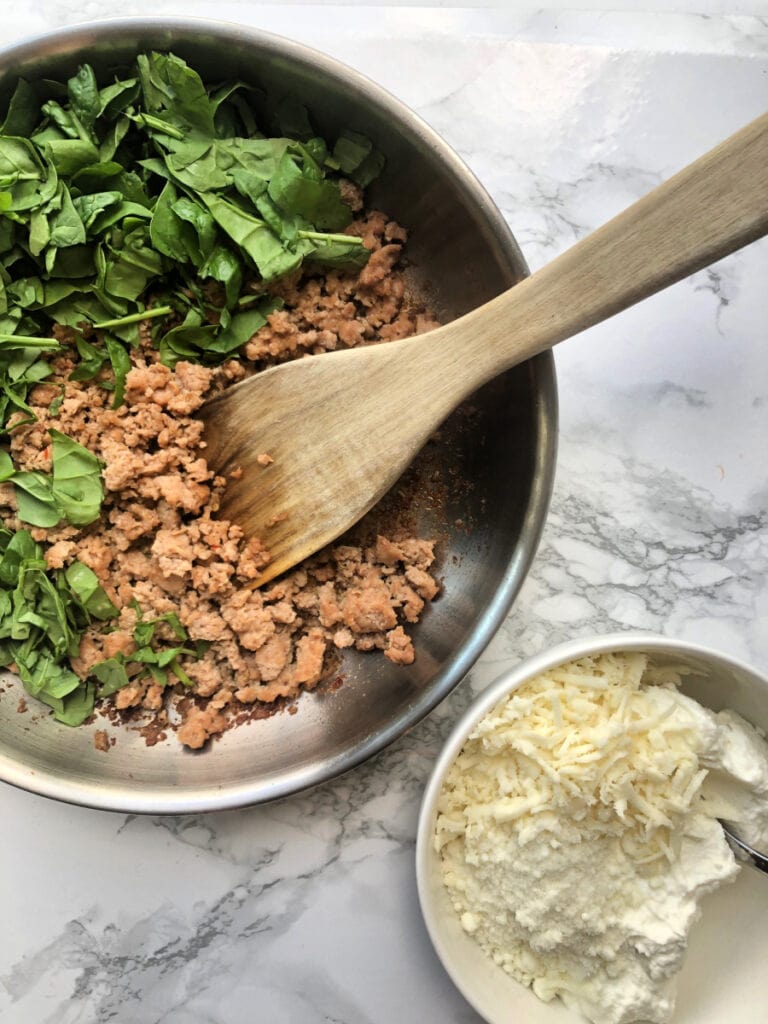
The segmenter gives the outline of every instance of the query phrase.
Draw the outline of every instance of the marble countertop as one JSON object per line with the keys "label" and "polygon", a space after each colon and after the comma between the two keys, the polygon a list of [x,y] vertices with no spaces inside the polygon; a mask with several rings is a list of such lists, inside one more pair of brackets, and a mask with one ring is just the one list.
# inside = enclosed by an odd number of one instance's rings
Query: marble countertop
{"label": "marble countertop", "polygon": [[[0,934],[0,1020],[6,1024],[209,1024],[371,1024],[480,1021],[449,981],[431,948],[418,911],[413,864],[416,821],[421,791],[442,740],[473,694],[522,658],[568,638],[627,629],[650,630],[714,646],[759,666],[768,664],[768,287],[768,240],[763,240],[566,345],[556,352],[561,407],[560,452],[551,511],[536,561],[510,616],[466,680],[430,717],[369,764],[306,795],[243,811],[175,818],[117,815],[61,805],[2,785],[0,791],[5,838],[0,848],[4,919]],[[411,105],[450,142],[477,173],[507,218],[533,270],[768,106],[768,17],[755,16],[380,7],[276,6],[191,1],[153,4],[152,13],[206,14],[262,26],[310,43],[362,70]],[[0,28],[0,45],[20,36],[99,15],[102,4],[89,0],[23,0]],[[124,0],[120,14],[149,13],[149,4]]]}

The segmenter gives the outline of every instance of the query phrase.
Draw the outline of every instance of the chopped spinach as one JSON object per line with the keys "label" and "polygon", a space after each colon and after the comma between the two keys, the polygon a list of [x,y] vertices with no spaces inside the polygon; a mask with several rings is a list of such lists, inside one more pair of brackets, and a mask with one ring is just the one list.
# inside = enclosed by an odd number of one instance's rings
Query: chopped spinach
{"label": "chopped spinach", "polygon": [[[368,138],[347,130],[330,146],[315,133],[305,107],[292,98],[275,104],[270,137],[259,129],[252,87],[237,81],[206,85],[195,70],[173,53],[142,53],[124,76],[102,84],[86,63],[66,83],[18,81],[5,112],[0,111],[0,435],[34,419],[28,391],[52,374],[48,358],[63,349],[51,331],[55,324],[70,328],[69,353],[77,357],[70,379],[96,382],[113,391],[113,409],[123,403],[132,347],[140,344],[139,326],[149,321],[161,361],[172,368],[181,358],[212,366],[234,357],[282,303],[269,295],[269,284],[305,264],[352,270],[363,268],[369,255],[360,238],[343,233],[353,217],[340,192],[339,174],[365,186],[382,170],[383,158]],[[148,677],[165,686],[170,678],[190,684],[178,659],[201,656],[205,644],[192,645],[175,615],[144,621],[138,609],[134,652],[98,662],[85,682],[70,669],[84,630],[95,620],[107,620],[117,613],[90,569],[76,561],[64,571],[50,570],[30,531],[0,529],[0,664],[16,668],[28,692],[51,706],[58,721],[77,726],[92,712],[95,696],[111,694],[132,679]],[[103,497],[99,460],[70,437],[51,429],[51,473],[17,470],[7,450],[0,448],[0,480],[13,483],[21,522],[49,529],[63,521],[82,526],[98,518]],[[50,404],[55,416],[64,394]]]}
{"label": "chopped spinach", "polygon": [[[187,645],[188,635],[174,612],[149,620],[144,620],[139,605],[133,602],[138,617],[133,633],[135,648],[130,654],[119,653],[92,666],[91,673],[98,682],[98,697],[108,697],[130,682],[147,679],[164,687],[177,681],[189,686],[193,683],[179,663],[181,656],[199,659],[209,645],[204,641],[198,641],[193,645]],[[165,625],[179,643],[168,646],[156,638],[157,627]]]}
{"label": "chopped spinach", "polygon": [[[172,365],[190,347],[211,364],[237,355],[246,321],[236,320],[242,283],[250,277],[268,284],[308,261],[325,267],[361,269],[369,255],[360,238],[341,233],[352,217],[340,194],[338,171],[365,185],[381,170],[383,159],[368,138],[346,130],[331,148],[314,134],[306,110],[293,99],[277,104],[278,138],[261,134],[249,102],[250,89],[239,81],[207,86],[195,70],[173,53],[140,53],[127,76],[100,86],[91,67],[84,64],[67,83],[47,83],[53,94],[41,103],[29,83],[19,81],[0,127],[0,342],[44,341],[53,322],[71,326],[122,321],[102,362],[115,370],[115,403],[122,399],[121,367],[114,341],[136,345],[140,320],[157,315],[151,299],[162,292],[195,296],[193,323],[187,322],[188,311],[173,304],[156,324],[155,337],[163,360]],[[77,380],[98,376],[97,357],[78,342],[78,351],[86,364],[75,371]],[[224,285],[224,305],[212,303],[206,280]],[[25,407],[8,400],[0,410]]]}
{"label": "chopped spinach", "polygon": [[71,668],[70,659],[78,655],[82,633],[95,620],[109,619],[117,613],[91,569],[76,560],[65,571],[49,569],[40,546],[25,529],[15,532],[0,528],[0,664],[14,666],[28,692],[51,707],[56,720],[72,726],[81,724],[93,711],[95,688],[92,682],[83,682]]}

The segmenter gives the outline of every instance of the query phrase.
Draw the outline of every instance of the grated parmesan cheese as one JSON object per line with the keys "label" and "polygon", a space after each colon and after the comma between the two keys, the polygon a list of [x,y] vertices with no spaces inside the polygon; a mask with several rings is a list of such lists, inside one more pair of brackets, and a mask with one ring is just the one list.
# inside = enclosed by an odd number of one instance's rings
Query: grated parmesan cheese
{"label": "grated parmesan cheese", "polygon": [[716,817],[760,821],[768,838],[768,747],[755,730],[732,712],[713,713],[678,692],[679,674],[652,666],[643,654],[602,654],[563,665],[530,681],[502,702],[476,726],[448,774],[438,804],[435,844],[441,854],[443,879],[463,926],[497,963],[546,1001],[557,996],[598,1024],[669,1021],[674,1005],[673,985],[703,894],[734,878],[738,869]]}

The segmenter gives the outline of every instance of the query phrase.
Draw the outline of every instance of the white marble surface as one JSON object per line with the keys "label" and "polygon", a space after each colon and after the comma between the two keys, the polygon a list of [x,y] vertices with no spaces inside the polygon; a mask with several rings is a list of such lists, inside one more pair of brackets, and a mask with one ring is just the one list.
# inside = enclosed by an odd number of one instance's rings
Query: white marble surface
{"label": "white marble surface", "polygon": [[[432,951],[418,913],[413,867],[415,825],[421,790],[442,738],[473,693],[522,657],[569,637],[636,627],[707,643],[762,666],[768,665],[768,353],[768,244],[765,240],[565,346],[557,354],[562,423],[556,490],[538,558],[511,615],[470,676],[431,717],[370,764],[308,795],[245,811],[186,818],[137,818],[59,805],[1,786],[3,921],[0,930],[0,1020],[5,1024],[253,1024],[375,1024],[480,1020],[451,985]],[[153,5],[152,12],[207,14],[249,22],[305,40],[362,69],[410,104],[451,142],[482,179],[508,219],[534,269],[768,105],[768,18],[758,13],[739,16],[495,10],[285,7],[191,1]],[[101,13],[96,0],[21,0],[0,24],[0,42]],[[148,4],[125,0],[120,13],[148,13]]]}

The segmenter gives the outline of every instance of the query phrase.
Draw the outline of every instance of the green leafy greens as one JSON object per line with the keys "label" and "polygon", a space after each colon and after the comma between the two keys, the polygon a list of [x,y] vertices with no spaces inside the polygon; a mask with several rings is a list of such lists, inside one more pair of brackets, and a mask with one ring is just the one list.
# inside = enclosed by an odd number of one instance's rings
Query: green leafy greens
{"label": "green leafy greens", "polygon": [[[182,358],[211,366],[236,356],[282,301],[269,295],[269,284],[305,263],[350,270],[363,268],[369,255],[360,238],[344,233],[353,215],[341,196],[340,174],[365,187],[382,169],[383,159],[367,137],[344,131],[331,147],[315,134],[304,106],[290,98],[277,103],[270,136],[259,131],[257,92],[239,81],[207,86],[193,69],[172,53],[141,53],[126,74],[102,85],[88,64],[65,83],[18,81],[4,114],[0,111],[0,435],[35,419],[28,398],[30,389],[51,375],[49,357],[63,350],[52,331],[54,324],[69,328],[77,358],[69,379],[94,382],[113,391],[113,409],[123,403],[131,351],[149,328],[163,364],[173,367]],[[76,560],[64,571],[50,569],[30,531],[0,529],[0,664],[15,667],[29,693],[51,706],[58,721],[77,726],[92,713],[95,696],[107,696],[136,678],[190,683],[178,659],[201,656],[205,644],[191,644],[175,614],[144,622],[138,607],[133,654],[119,654],[95,665],[84,682],[70,668],[85,629],[95,620],[107,620],[118,614],[91,569]],[[99,460],[60,431],[51,430],[51,473],[18,470],[7,451],[0,447],[0,480],[14,485],[21,522],[49,529],[64,521],[81,527],[98,519],[103,496]],[[51,402],[52,414],[64,395]]]}
{"label": "green leafy greens", "polygon": [[117,611],[105,594],[92,570],[76,560],[64,571],[49,570],[41,548],[26,529],[15,532],[0,528],[0,663],[15,666],[27,692],[51,707],[57,720],[69,725],[80,725],[93,711],[95,688],[93,683],[83,683],[70,666],[70,658],[78,656],[82,632],[92,621],[110,619]]}
{"label": "green leafy greens", "polygon": [[0,481],[11,480],[15,486],[19,518],[30,525],[42,527],[53,527],[63,520],[76,525],[86,525],[98,518],[103,495],[99,461],[92,453],[65,435],[50,429],[52,440],[52,475],[35,471],[16,471],[7,451],[0,450]]}
{"label": "green leafy greens", "polygon": [[[140,608],[134,603],[137,619],[133,634],[135,649],[130,655],[119,653],[92,666],[91,672],[98,682],[98,697],[109,696],[132,681],[147,678],[164,687],[171,681],[179,681],[189,686],[192,682],[182,668],[178,660],[181,656],[200,657],[208,645],[205,641],[197,641],[195,645],[187,645],[188,635],[174,612],[149,620],[144,620]],[[170,646],[162,645],[161,637],[157,636],[158,627],[163,627],[175,637],[177,643]]]}
{"label": "green leafy greens", "polygon": [[[212,365],[234,355],[250,335],[238,307],[244,281],[253,282],[258,291],[308,261],[321,266],[355,269],[364,266],[369,254],[360,238],[342,233],[353,216],[341,197],[339,172],[365,185],[381,170],[383,160],[368,138],[346,131],[331,148],[313,133],[305,110],[293,101],[278,105],[278,137],[266,137],[258,129],[253,110],[253,91],[238,81],[207,87],[196,72],[172,52],[140,54],[127,76],[100,87],[92,69],[85,64],[66,84],[18,82],[0,131],[0,351],[16,337],[18,352],[48,345],[52,322],[73,327],[114,323],[111,347],[83,332],[85,343],[107,351],[100,363],[85,345],[77,345],[86,366],[75,371],[84,380],[89,367],[113,366],[116,405],[121,398],[118,343],[137,345],[140,320],[151,315],[162,359],[172,365],[182,354]],[[257,325],[275,306],[268,296],[248,312]],[[222,285],[223,299],[215,303],[207,283]],[[7,395],[5,405],[23,409],[23,387],[17,401]]]}
{"label": "green leafy greens", "polygon": [[[92,665],[90,677],[84,681],[71,669],[70,659],[78,655],[82,633],[95,620],[104,621],[113,618],[118,611],[106,595],[93,570],[76,560],[64,570],[50,570],[43,556],[43,549],[25,529],[15,532],[0,528],[0,663],[14,666],[29,693],[52,708],[55,719],[70,726],[79,725],[92,714],[96,696],[108,696],[131,681],[148,676],[165,687],[171,677],[189,686],[191,682],[177,660],[183,656],[199,658],[207,646],[204,642],[188,645],[187,634],[173,612],[152,620],[143,620],[139,607],[133,636],[137,649],[129,656],[121,654]],[[156,631],[163,624],[178,641],[169,646]]]}

